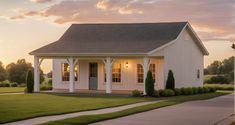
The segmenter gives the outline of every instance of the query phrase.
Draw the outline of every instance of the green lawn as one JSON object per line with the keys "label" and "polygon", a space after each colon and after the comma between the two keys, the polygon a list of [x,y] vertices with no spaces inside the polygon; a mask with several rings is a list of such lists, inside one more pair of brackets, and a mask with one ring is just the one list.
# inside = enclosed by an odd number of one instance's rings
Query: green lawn
{"label": "green lawn", "polygon": [[25,87],[0,87],[0,93],[13,93],[24,92]]}
{"label": "green lawn", "polygon": [[3,123],[14,121],[31,118],[40,116],[51,115],[59,114],[89,110],[103,108],[111,107],[116,106],[128,104],[140,102],[154,100],[153,98],[139,98],[111,96],[89,96],[65,95],[59,94],[55,95],[51,94],[23,94],[19,95],[0,95],[0,124]]}
{"label": "green lawn", "polygon": [[49,123],[45,123],[42,125],[84,125],[100,121],[116,118],[125,116],[133,114],[151,110],[163,107],[177,104],[189,101],[196,100],[203,100],[212,98],[230,93],[232,92],[224,91],[218,91],[220,92],[204,94],[185,96],[177,96],[166,99],[165,100],[158,103],[141,106],[128,109],[125,110],[112,113],[96,115],[92,115],[82,116],[74,118],[70,118],[62,120],[47,122]]}

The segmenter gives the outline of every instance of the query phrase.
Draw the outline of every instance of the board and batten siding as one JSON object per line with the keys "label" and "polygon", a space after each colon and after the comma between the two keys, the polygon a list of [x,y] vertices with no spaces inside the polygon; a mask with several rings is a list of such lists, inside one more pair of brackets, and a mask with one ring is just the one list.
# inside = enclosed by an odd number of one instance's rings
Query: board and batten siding
{"label": "board and batten siding", "polygon": [[[203,85],[203,81],[204,57],[203,53],[197,45],[195,40],[192,38],[187,30],[187,28],[185,28],[181,33],[176,41],[168,46],[152,54],[152,56],[163,56],[164,58],[165,65],[164,74],[164,78],[165,84],[168,75],[168,71],[171,69],[174,73],[175,81],[176,88],[184,87],[201,86]],[[198,80],[197,76],[197,72],[198,68],[200,71],[200,77]]]}
{"label": "board and batten siding", "polygon": [[[142,83],[137,83],[137,64],[141,64],[143,63],[143,59],[141,58],[139,59],[115,59],[114,63],[118,63],[121,64],[121,82],[119,83],[112,83],[112,89],[115,90],[133,90],[137,89],[139,90],[143,90],[144,84]],[[101,59],[99,60],[79,60],[78,63],[78,67],[79,71],[78,76],[78,81],[75,81],[75,89],[89,89],[89,63],[92,62],[97,62],[98,64],[98,90],[105,90],[104,73],[104,64]],[[53,89],[68,89],[69,87],[69,82],[67,81],[62,81],[61,66],[62,63],[66,63],[66,59],[53,59]],[[155,76],[156,81],[155,88],[158,89],[163,89],[164,87],[164,62],[162,58],[151,58],[150,64],[151,63],[155,64],[156,75]],[[128,68],[124,67],[126,62],[128,62]]]}

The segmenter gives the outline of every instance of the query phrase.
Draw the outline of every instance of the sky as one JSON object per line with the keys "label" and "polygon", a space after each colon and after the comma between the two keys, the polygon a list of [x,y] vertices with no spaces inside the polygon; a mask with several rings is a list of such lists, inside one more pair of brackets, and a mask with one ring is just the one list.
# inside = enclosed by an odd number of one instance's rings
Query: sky
{"label": "sky", "polygon": [[[205,67],[215,60],[222,60],[235,54],[230,45],[235,42],[235,0],[0,0],[0,60],[6,65],[12,62],[15,62],[19,59],[23,58],[32,63],[34,58],[28,54],[28,53],[38,48],[58,40],[70,25],[74,23],[116,23],[161,22],[171,22],[188,21],[191,25],[208,50],[210,55],[205,57],[205,62],[204,60]],[[45,73],[51,71],[52,64],[51,60],[44,60],[41,66]]]}

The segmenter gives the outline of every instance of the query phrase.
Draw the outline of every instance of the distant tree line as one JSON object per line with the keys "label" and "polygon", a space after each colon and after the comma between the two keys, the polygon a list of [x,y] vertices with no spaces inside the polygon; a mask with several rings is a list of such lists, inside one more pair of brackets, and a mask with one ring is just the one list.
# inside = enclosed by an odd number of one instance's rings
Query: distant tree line
{"label": "distant tree line", "polygon": [[215,61],[208,66],[208,67],[204,69],[204,73],[206,76],[204,82],[207,83],[229,83],[233,82],[234,78],[234,58],[233,56],[227,59],[222,60],[224,61]]}
{"label": "distant tree line", "polygon": [[[24,59],[19,59],[15,64],[14,62],[7,65],[5,69],[4,66],[2,62],[0,60],[0,82],[2,82],[6,80],[10,81],[8,82],[13,82],[19,84],[19,85],[23,83],[26,83],[26,79],[27,73],[29,70],[32,70],[33,73],[33,67],[31,63],[25,61],[27,60]],[[43,72],[40,68],[40,80],[41,82],[44,81]]]}

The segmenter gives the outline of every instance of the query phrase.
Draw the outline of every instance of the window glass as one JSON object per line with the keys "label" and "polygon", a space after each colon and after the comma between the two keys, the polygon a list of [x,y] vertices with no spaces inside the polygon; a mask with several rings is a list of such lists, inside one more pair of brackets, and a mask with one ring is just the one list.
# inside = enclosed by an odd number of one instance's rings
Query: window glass
{"label": "window glass", "polygon": [[144,81],[143,67],[141,64],[137,64],[137,82],[139,83],[143,83]]}
{"label": "window glass", "polygon": [[[114,65],[112,67],[112,82],[121,82],[121,64],[119,63],[114,63]],[[106,67],[104,64],[104,82],[106,82]]]}
{"label": "window glass", "polygon": [[[70,73],[70,67],[68,63],[63,63],[61,67],[62,71],[62,81],[69,81]],[[79,65],[75,64],[74,71],[74,80],[77,81],[78,79],[78,66]]]}

